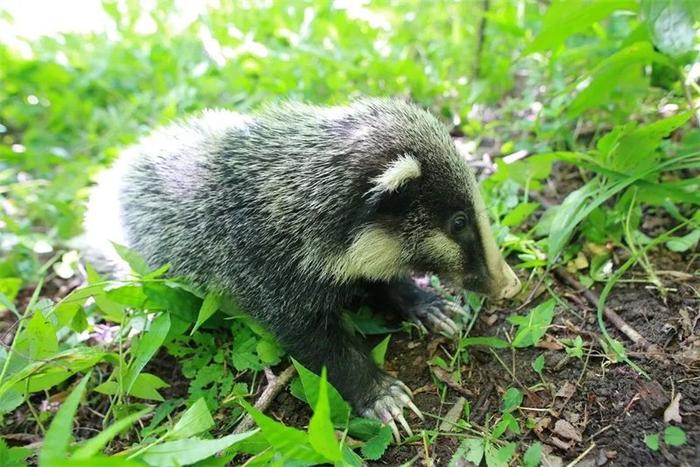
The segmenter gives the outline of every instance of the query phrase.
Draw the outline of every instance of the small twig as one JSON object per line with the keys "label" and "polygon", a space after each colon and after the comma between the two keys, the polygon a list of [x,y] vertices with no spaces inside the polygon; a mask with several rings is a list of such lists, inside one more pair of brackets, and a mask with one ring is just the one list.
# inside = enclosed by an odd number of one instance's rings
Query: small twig
{"label": "small twig", "polygon": [[477,408],[476,409],[471,418],[470,422],[477,423],[481,423],[481,419],[484,417],[489,406],[489,398],[494,389],[494,385],[492,382],[488,382],[476,403],[472,406]]}
{"label": "small twig", "polygon": [[[267,409],[279,393],[289,382],[295,373],[296,369],[292,364],[276,377],[269,368],[265,369],[268,384],[258,399],[255,404],[255,408],[263,412]],[[233,433],[239,434],[249,430],[253,425],[253,418],[248,413],[243,420],[238,425]]]}
{"label": "small twig", "polygon": [[469,397],[473,397],[474,393],[453,380],[448,373],[443,369],[434,365],[431,370],[436,377],[441,381],[445,383],[448,387],[465,396]]}
{"label": "small twig", "polygon": [[[606,306],[604,310],[605,317],[619,330],[629,338],[634,344],[638,345],[647,350],[651,345],[648,341],[631,326],[622,319],[617,313]],[[553,272],[556,277],[583,295],[586,299],[593,307],[597,307],[599,299],[595,293],[585,287],[565,270],[562,268],[555,268]]]}
{"label": "small twig", "polygon": [[591,445],[576,458],[569,463],[566,467],[573,467],[581,461],[592,449],[596,447],[596,445],[594,441]]}

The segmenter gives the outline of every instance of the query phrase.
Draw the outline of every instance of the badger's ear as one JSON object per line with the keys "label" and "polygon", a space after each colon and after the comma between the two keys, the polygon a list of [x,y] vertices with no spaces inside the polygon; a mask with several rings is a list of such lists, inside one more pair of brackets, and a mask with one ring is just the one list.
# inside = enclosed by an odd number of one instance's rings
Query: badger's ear
{"label": "badger's ear", "polygon": [[368,199],[367,203],[371,213],[395,211],[407,206],[418,191],[418,184],[421,174],[421,168],[419,163],[413,156],[405,155],[399,157],[385,167],[384,172],[371,179],[372,187],[367,194]]}

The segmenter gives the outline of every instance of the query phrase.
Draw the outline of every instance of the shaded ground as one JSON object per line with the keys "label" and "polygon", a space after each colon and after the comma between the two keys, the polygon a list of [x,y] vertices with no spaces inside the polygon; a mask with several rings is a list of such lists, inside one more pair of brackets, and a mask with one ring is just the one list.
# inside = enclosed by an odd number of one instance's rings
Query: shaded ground
{"label": "shaded ground", "polygon": [[[567,312],[560,308],[541,348],[495,351],[503,364],[486,348],[470,348],[471,360],[462,367],[464,392],[471,392],[472,422],[476,427],[488,425],[491,417],[498,414],[503,391],[518,384],[509,373],[513,372],[526,396],[519,418],[532,420],[537,426],[518,439],[543,442],[550,466],[566,464],[587,452],[577,465],[595,466],[600,465],[646,466],[653,465],[700,465],[700,329],[697,325],[700,314],[699,282],[666,281],[666,285],[671,289],[666,299],[642,282],[618,286],[609,299],[609,305],[650,342],[661,349],[653,355],[637,349],[608,323],[611,334],[626,345],[636,363],[649,374],[648,380],[625,364],[613,364],[605,357],[597,338],[599,334],[593,309],[581,301],[577,293],[560,285],[556,287],[560,295],[567,298],[573,310]],[[409,420],[413,427],[437,430],[440,422],[436,417],[443,417],[462,394],[450,388],[442,400],[438,388],[444,385],[432,375],[427,363],[435,354],[444,357],[455,348],[452,342],[434,336],[412,341],[406,333],[394,335],[387,357],[387,368],[416,391],[416,404],[429,417],[423,426],[415,416]],[[675,394],[680,394],[679,414],[689,441],[681,447],[662,447],[658,452],[651,451],[643,442],[645,434],[661,433],[667,425],[663,420],[664,413]],[[282,393],[269,412],[286,423],[303,426],[311,415],[306,406],[287,393]],[[508,308],[482,313],[471,336],[498,336],[504,338],[513,331],[505,319],[511,312]],[[425,464],[425,452],[422,440],[407,444],[389,447],[380,465],[395,465],[416,459],[418,465]],[[462,435],[440,435],[427,449],[434,465],[446,465],[458,446]],[[568,357],[556,340],[581,336],[591,352],[580,359]],[[544,385],[531,367],[531,363],[540,353],[545,356]],[[525,388],[534,388],[528,395]]]}

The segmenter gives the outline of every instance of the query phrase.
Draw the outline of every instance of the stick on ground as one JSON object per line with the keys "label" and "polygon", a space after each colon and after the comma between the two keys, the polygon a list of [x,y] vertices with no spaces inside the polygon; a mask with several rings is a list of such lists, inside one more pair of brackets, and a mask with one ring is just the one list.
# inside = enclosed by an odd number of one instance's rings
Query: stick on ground
{"label": "stick on ground", "polygon": [[[263,412],[270,406],[272,402],[279,393],[290,381],[296,371],[295,366],[291,365],[276,377],[269,368],[264,369],[267,378],[268,384],[258,399],[255,404],[255,408]],[[234,434],[238,434],[246,431],[252,428],[254,422],[250,414],[247,414],[234,430]]]}

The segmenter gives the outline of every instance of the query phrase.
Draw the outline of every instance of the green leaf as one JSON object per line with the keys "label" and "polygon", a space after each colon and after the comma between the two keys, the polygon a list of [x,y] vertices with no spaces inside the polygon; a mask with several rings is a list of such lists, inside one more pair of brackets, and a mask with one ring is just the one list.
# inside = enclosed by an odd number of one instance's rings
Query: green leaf
{"label": "green leaf", "polygon": [[578,222],[575,222],[576,218],[583,210],[586,204],[587,199],[599,192],[598,184],[592,181],[587,183],[579,189],[569,193],[560,206],[556,208],[556,212],[551,222],[548,243],[548,260],[551,265],[559,255],[570,238]]}
{"label": "green leaf", "polygon": [[61,459],[67,456],[69,444],[72,437],[72,431],[73,419],[79,404],[85,392],[86,387],[92,372],[88,372],[68,397],[64,401],[54,417],[44,437],[43,444],[39,456],[39,460],[40,464],[48,463],[51,459]]}
{"label": "green leaf", "polygon": [[390,427],[384,424],[373,437],[372,437],[362,446],[361,451],[365,459],[378,461],[384,454],[392,439],[392,433]]}
{"label": "green leaf", "polygon": [[540,203],[532,202],[525,203],[520,203],[514,208],[502,219],[501,224],[507,226],[518,226],[523,223],[526,219],[540,207]]}
{"label": "green leaf", "polygon": [[540,354],[532,363],[532,367],[534,371],[540,375],[541,375],[544,368],[545,363],[545,359],[543,354]]}
{"label": "green leaf", "polygon": [[215,423],[211,415],[204,398],[199,398],[180,418],[171,431],[168,433],[167,438],[174,439],[181,439],[188,438],[206,431],[213,427]]}
{"label": "green leaf", "polygon": [[659,434],[652,434],[650,435],[645,435],[644,440],[644,442],[648,448],[654,451],[658,451],[659,449]]}
{"label": "green leaf", "polygon": [[509,321],[518,324],[518,330],[513,340],[512,345],[517,348],[527,347],[536,345],[544,334],[551,323],[554,315],[554,308],[556,303],[554,299],[549,299],[532,309],[526,318],[516,315],[509,317]]}
{"label": "green leaf", "polygon": [[308,428],[309,442],[317,452],[321,454],[327,459],[334,462],[339,461],[342,457],[339,443],[335,436],[334,428],[331,421],[328,395],[326,370],[324,368],[322,372],[319,385],[317,402],[314,408],[314,413],[310,420]]}
{"label": "green leaf", "polygon": [[513,456],[517,447],[516,443],[511,442],[497,448],[495,444],[487,443],[486,446],[485,453],[486,463],[488,467],[508,467],[510,460]]}
{"label": "green leaf", "polygon": [[55,355],[58,350],[58,343],[55,326],[39,311],[33,314],[25,329],[18,338],[15,351],[21,354],[26,354],[33,360],[40,360]]}
{"label": "green leaf", "polygon": [[171,441],[156,445],[146,450],[140,457],[151,466],[160,467],[165,467],[189,465],[209,458],[213,456],[217,453],[230,447],[254,435],[259,430],[253,430],[239,434],[233,434],[217,439],[207,439],[191,438]]}
{"label": "green leaf", "polygon": [[170,328],[170,316],[166,311],[151,322],[149,329],[140,338],[136,347],[131,349],[135,354],[131,363],[125,379],[124,386],[127,392],[129,392],[141,371],[160,348],[164,342]]}
{"label": "green leaf", "polygon": [[540,442],[536,442],[531,445],[527,449],[523,456],[523,463],[524,467],[537,467],[540,465],[541,461],[542,444]]}
{"label": "green leaf", "polygon": [[693,51],[695,35],[693,11],[688,6],[688,2],[684,0],[642,0],[642,11],[651,32],[654,43],[661,51],[671,56],[678,56]]}
{"label": "green leaf", "polygon": [[4,467],[25,467],[27,464],[25,460],[32,454],[32,450],[20,447],[14,447],[10,448],[2,438],[0,438],[0,465]]}
{"label": "green leaf", "polygon": [[256,345],[256,351],[261,361],[270,366],[279,363],[285,352],[283,348],[275,341],[267,338],[262,338]]}
{"label": "green leaf", "polygon": [[0,303],[0,312],[6,309],[12,309],[15,307],[12,303],[15,299],[21,287],[22,283],[22,279],[13,277],[9,277],[7,278],[0,278],[0,294],[4,295],[7,300],[7,303]]}
{"label": "green leaf", "polygon": [[586,30],[612,13],[617,10],[625,10],[636,11],[638,7],[635,1],[627,0],[600,0],[596,1],[586,0],[555,0],[548,9],[544,16],[542,29],[532,42],[525,50],[525,54],[541,51],[552,50],[563,44],[566,38],[572,35]]}
{"label": "green leaf", "polygon": [[385,357],[391,335],[387,335],[383,340],[372,349],[371,354],[373,360],[380,368],[384,366]]}
{"label": "green leaf", "polygon": [[523,400],[523,395],[521,391],[516,388],[511,387],[504,393],[503,398],[503,412],[511,412],[519,408]]}
{"label": "green leaf", "polygon": [[102,431],[96,436],[88,440],[79,447],[74,453],[70,460],[85,460],[94,456],[106,446],[112,439],[132,425],[142,417],[151,412],[151,408],[146,408],[133,414],[127,416],[117,421]]}
{"label": "green leaf", "polygon": [[684,252],[689,250],[695,247],[700,239],[700,228],[692,231],[684,236],[680,237],[675,237],[670,240],[666,242],[666,246],[672,251],[677,252]]}
{"label": "green leaf", "polygon": [[[291,359],[299,375],[304,391],[305,398],[311,407],[315,407],[318,399],[318,389],[320,385],[320,377],[307,369],[297,361],[293,359]],[[344,427],[347,424],[350,413],[350,407],[343,399],[336,389],[329,385],[328,390],[328,394],[332,420],[336,426]]]}
{"label": "green leaf", "polygon": [[502,339],[495,337],[468,337],[460,340],[460,347],[465,348],[471,346],[485,346],[494,348],[498,349],[502,349],[509,348],[510,344],[506,341]]}
{"label": "green leaf", "polygon": [[484,440],[480,438],[465,438],[461,443],[450,460],[449,467],[456,467],[465,465],[466,462],[476,466],[480,465],[484,455],[485,446],[484,445]]}
{"label": "green leaf", "polygon": [[321,463],[326,462],[326,459],[315,451],[309,442],[307,433],[301,431],[295,428],[286,426],[268,417],[245,401],[241,400],[240,403],[244,408],[253,418],[259,427],[263,436],[274,449],[278,452],[282,459],[293,459],[311,462]]}
{"label": "green leaf", "polygon": [[219,295],[209,291],[205,297],[199,311],[196,323],[189,334],[191,335],[208,319],[220,308],[221,298]]}
{"label": "green leaf", "polygon": [[668,426],[664,431],[664,440],[667,445],[676,447],[686,444],[687,440],[686,433],[680,427],[674,426]]}
{"label": "green leaf", "polygon": [[135,251],[125,246],[112,242],[111,242],[116,252],[130,267],[133,271],[142,276],[146,275],[150,272],[150,268],[145,260]]}

